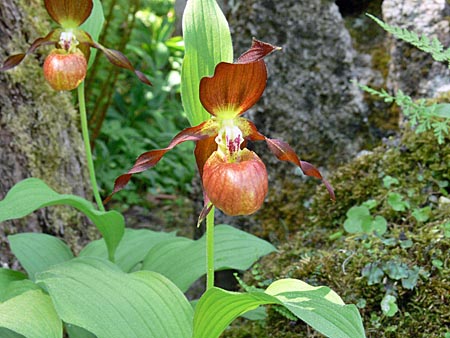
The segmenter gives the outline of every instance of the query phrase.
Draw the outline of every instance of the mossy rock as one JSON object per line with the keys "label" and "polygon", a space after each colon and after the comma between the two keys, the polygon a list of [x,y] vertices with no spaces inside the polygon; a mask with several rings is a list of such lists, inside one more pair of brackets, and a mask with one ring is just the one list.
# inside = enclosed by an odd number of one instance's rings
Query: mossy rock
{"label": "mossy rock", "polygon": [[[450,248],[450,206],[448,199],[450,176],[450,142],[439,145],[431,132],[418,134],[408,130],[401,139],[393,140],[336,171],[330,181],[336,190],[337,200],[334,204],[330,202],[325,192],[320,192],[307,203],[301,202],[311,194],[311,187],[300,189],[290,186],[288,182],[279,190],[284,193],[274,196],[262,218],[266,236],[273,238],[288,237],[288,241],[280,245],[279,252],[263,259],[255,270],[243,276],[247,284],[263,287],[278,278],[297,278],[314,285],[327,285],[337,292],[347,303],[359,304],[368,337],[443,337],[450,329],[450,266],[448,262],[448,255]],[[288,320],[272,307],[265,322],[236,321],[223,337],[309,337],[320,336],[300,322]],[[343,226],[347,212],[352,206],[360,205],[371,198],[378,204],[370,210],[372,215],[378,215],[387,219],[388,229],[384,235],[345,233]],[[384,315],[380,304],[386,294],[395,295],[398,312],[391,317]],[[388,202],[389,193],[399,193],[410,206],[403,211],[395,211]],[[429,207],[430,212],[422,219],[415,213],[425,207]],[[390,186],[382,180],[387,176],[397,179]],[[284,224],[283,231],[277,230],[280,225],[280,218]]]}

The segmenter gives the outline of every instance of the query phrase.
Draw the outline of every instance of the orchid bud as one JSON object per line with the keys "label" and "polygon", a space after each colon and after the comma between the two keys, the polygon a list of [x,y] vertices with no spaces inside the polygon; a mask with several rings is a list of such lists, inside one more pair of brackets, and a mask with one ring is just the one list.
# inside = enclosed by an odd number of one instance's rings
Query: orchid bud
{"label": "orchid bud", "polygon": [[268,192],[268,180],[266,168],[261,159],[253,152],[247,149],[240,150],[238,161],[228,162],[217,151],[212,154],[206,162],[203,168],[203,186],[207,196],[214,205],[225,213],[231,216],[242,215],[248,215],[255,212],[261,207]]}
{"label": "orchid bud", "polygon": [[54,90],[71,90],[77,88],[84,79],[87,71],[87,63],[84,54],[78,49],[74,52],[68,52],[64,49],[54,49],[46,58],[43,67],[45,78]]}

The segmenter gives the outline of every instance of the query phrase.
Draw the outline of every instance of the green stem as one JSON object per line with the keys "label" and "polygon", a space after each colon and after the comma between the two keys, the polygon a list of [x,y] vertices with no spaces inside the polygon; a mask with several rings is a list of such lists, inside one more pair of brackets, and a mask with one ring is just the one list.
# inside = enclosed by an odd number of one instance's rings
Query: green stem
{"label": "green stem", "polygon": [[90,143],[88,127],[86,109],[84,91],[84,81],[78,87],[78,98],[81,121],[82,134],[85,148],[86,157],[89,173],[93,194],[96,202],[100,211],[105,211],[98,189],[92,155]]}
{"label": "green stem", "polygon": [[206,249],[207,263],[207,278],[206,289],[208,290],[214,286],[214,217],[215,211],[214,206],[210,212],[207,216],[206,221],[206,239],[207,245]]}

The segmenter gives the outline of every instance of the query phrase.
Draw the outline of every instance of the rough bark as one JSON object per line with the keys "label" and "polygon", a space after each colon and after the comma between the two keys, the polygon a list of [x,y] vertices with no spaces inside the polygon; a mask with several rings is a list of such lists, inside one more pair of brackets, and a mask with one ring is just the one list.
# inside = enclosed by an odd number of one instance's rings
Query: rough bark
{"label": "rough bark", "polygon": [[[21,180],[30,177],[40,178],[59,193],[70,193],[85,197],[91,193],[86,189],[88,180],[85,168],[83,146],[79,129],[79,118],[74,106],[71,93],[54,91],[44,82],[41,65],[48,51],[44,47],[35,54],[28,56],[24,62],[14,69],[0,74],[0,200],[4,197],[10,188]],[[10,265],[12,260],[7,241],[6,236],[18,232],[31,231],[44,232],[60,236],[75,249],[92,234],[92,228],[80,214],[70,207],[52,207],[43,209],[24,219],[4,222],[0,226],[0,261],[3,266]],[[25,51],[34,39],[45,34],[50,30],[49,19],[40,0],[1,0],[0,8],[0,59],[4,60],[9,55]]]}

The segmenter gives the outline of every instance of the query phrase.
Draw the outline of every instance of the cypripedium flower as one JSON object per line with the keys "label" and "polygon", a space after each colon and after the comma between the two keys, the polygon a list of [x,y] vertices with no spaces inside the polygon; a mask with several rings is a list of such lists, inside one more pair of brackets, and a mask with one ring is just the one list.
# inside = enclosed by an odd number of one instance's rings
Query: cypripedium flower
{"label": "cypripedium flower", "polygon": [[257,155],[245,147],[247,141],[265,141],[271,151],[279,160],[291,162],[300,168],[305,175],[316,177],[323,181],[332,199],[335,199],[333,189],[316,168],[307,162],[301,161],[290,146],[281,140],[267,138],[258,131],[253,123],[240,116],[259,100],[266,86],[267,72],[263,58],[278,48],[255,39],[250,49],[239,57],[235,63],[222,62],[217,65],[213,77],[203,77],[200,82],[200,100],[205,109],[211,114],[212,118],[194,127],[186,128],[174,137],[167,148],[149,151],[140,155],[131,169],[116,179],[112,194],[104,201],[107,202],[113,194],[124,188],[133,174],[139,173],[156,165],[166,152],[183,142],[191,140],[196,142],[195,154],[197,164],[202,180],[205,197],[205,207],[200,218],[205,217],[212,204],[228,215],[247,215],[255,212],[261,207],[268,190],[268,181],[265,165]]}
{"label": "cypripedium flower", "polygon": [[108,49],[93,40],[89,34],[78,27],[90,16],[93,6],[92,0],[44,0],[45,6],[50,17],[60,25],[60,28],[53,30],[44,37],[40,37],[36,39],[25,53],[13,55],[6,59],[0,71],[6,71],[18,65],[29,54],[33,52],[39,47],[45,45],[54,44],[56,48],[48,55],[44,63],[44,76],[51,86],[56,90],[70,90],[74,89],[84,80],[87,70],[87,63],[90,53],[90,47],[96,48],[102,51],[110,62],[115,65],[133,71],[143,83],[151,84],[144,74],[134,68],[129,60],[119,51]]}

